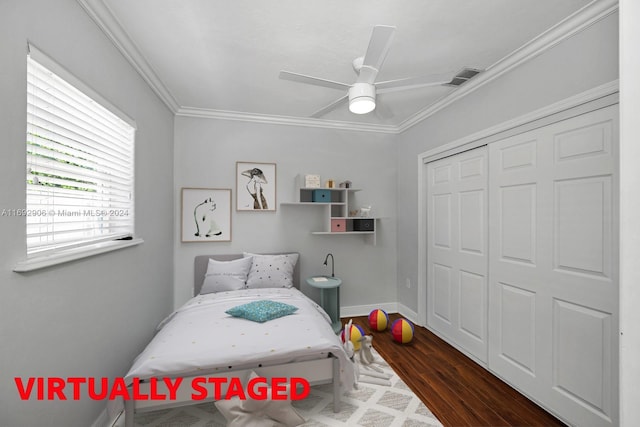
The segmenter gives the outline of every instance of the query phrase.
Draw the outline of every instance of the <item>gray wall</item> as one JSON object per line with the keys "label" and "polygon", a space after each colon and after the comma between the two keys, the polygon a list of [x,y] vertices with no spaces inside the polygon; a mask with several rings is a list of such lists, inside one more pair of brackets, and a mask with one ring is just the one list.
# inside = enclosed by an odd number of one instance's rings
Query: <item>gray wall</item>
{"label": "gray wall", "polygon": [[[421,261],[417,259],[418,237],[416,231],[418,227],[418,154],[538,109],[618,78],[618,14],[616,13],[582,31],[535,58],[479,89],[400,135],[398,146],[398,301],[411,310],[417,311],[417,293],[418,265]],[[412,287],[406,287],[406,279],[411,281]]]}
{"label": "gray wall", "polygon": [[2,208],[21,208],[25,207],[26,55],[27,40],[31,42],[137,122],[136,153],[136,233],[146,240],[142,245],[26,274],[12,273],[13,265],[26,256],[24,217],[0,217],[0,421],[1,426],[85,427],[92,424],[107,402],[89,400],[84,392],[82,401],[20,401],[13,377],[111,377],[122,376],[150,337],[155,326],[172,308],[173,185],[172,172],[173,117],[134,70],[74,0],[0,1],[0,143],[2,147],[0,199]]}
{"label": "gray wall", "polygon": [[[301,277],[330,273],[330,269],[321,265],[327,252],[335,254],[335,275],[342,278],[341,297],[342,306],[396,302],[396,230],[396,169],[394,136],[387,135],[208,119],[177,117],[175,125],[175,180],[174,197],[179,200],[182,187],[231,188],[233,193],[232,226],[232,242],[180,243],[180,212],[176,203],[175,252],[175,304],[180,305],[191,296],[193,281],[193,258],[198,254],[293,251],[301,252]],[[279,206],[280,202],[294,201],[295,178],[298,173],[318,173],[323,179],[332,178],[339,182],[348,178],[361,191],[356,193],[358,206],[368,204],[373,206],[372,215],[383,217],[378,223],[379,229],[376,246],[367,243],[363,236],[333,236],[311,235],[310,231],[321,229],[323,218],[319,209],[311,206]],[[235,212],[236,161],[277,163],[277,212]],[[305,285],[302,289],[317,300],[319,294]]]}

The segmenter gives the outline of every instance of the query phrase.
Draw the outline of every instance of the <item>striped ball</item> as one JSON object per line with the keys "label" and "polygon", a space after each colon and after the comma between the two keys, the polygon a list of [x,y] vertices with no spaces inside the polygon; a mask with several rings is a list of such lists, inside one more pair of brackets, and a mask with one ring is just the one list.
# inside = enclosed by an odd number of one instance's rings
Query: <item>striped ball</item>
{"label": "striped ball", "polygon": [[414,327],[412,323],[404,318],[401,318],[394,321],[391,327],[391,333],[393,338],[396,342],[404,344],[409,343],[413,339],[414,333]]}
{"label": "striped ball", "polygon": [[[363,328],[358,325],[352,323],[350,334],[352,344],[353,342],[354,350],[357,351],[360,349],[360,340],[365,334]],[[344,330],[346,328],[343,328],[340,337],[342,342],[345,343]]]}
{"label": "striped ball", "polygon": [[387,313],[381,309],[376,309],[371,311],[369,315],[368,320],[370,326],[372,330],[378,331],[382,331],[386,330],[389,322],[389,318]]}

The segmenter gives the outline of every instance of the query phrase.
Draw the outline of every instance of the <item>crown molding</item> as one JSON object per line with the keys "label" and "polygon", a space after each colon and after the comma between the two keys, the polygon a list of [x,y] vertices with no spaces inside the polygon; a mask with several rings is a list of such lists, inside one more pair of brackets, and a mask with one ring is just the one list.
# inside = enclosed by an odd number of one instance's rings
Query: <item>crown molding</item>
{"label": "crown molding", "polygon": [[170,110],[175,114],[179,108],[179,104],[151,66],[147,61],[103,0],[77,0],[86,12],[106,35],[151,88]]}
{"label": "crown molding", "polygon": [[260,114],[251,114],[247,113],[189,107],[180,107],[176,113],[176,116],[227,120],[269,124],[297,126],[320,128],[327,128],[351,131],[384,133],[393,134],[397,134],[397,127],[392,125],[385,125],[361,123],[324,120],[320,119],[306,118]]}
{"label": "crown molding", "polygon": [[103,0],[77,0],[85,10],[166,105],[176,116],[218,119],[270,124],[298,126],[366,132],[375,132],[391,134],[398,134],[403,132],[525,62],[532,59],[618,10],[618,0],[595,0],[556,25],[500,60],[453,92],[443,97],[435,103],[416,113],[398,125],[381,125],[284,116],[279,116],[208,109],[180,106],[169,90],[164,84],[133,42]]}
{"label": "crown molding", "polygon": [[594,0],[584,7],[492,65],[455,91],[407,119],[398,126],[398,133],[402,133],[427,118],[492,81],[516,67],[536,57],[570,37],[610,15],[618,10],[618,0]]}

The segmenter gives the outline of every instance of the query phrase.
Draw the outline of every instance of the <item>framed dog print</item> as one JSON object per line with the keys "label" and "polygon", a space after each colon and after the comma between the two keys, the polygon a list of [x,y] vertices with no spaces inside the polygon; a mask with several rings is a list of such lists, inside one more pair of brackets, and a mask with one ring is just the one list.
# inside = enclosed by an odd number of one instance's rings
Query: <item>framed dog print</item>
{"label": "framed dog print", "polygon": [[226,242],[231,241],[231,189],[203,188],[182,188],[181,201],[181,242]]}
{"label": "framed dog print", "polygon": [[236,162],[236,211],[252,211],[257,212],[276,211],[276,163],[241,162]]}

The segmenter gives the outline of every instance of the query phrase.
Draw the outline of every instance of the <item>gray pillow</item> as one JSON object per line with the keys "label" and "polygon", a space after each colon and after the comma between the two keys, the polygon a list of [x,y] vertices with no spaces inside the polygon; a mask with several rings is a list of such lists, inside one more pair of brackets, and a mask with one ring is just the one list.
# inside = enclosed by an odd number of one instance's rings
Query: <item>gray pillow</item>
{"label": "gray pillow", "polygon": [[237,290],[244,289],[246,285],[247,278],[252,264],[252,257],[228,261],[217,261],[210,258],[200,294]]}

